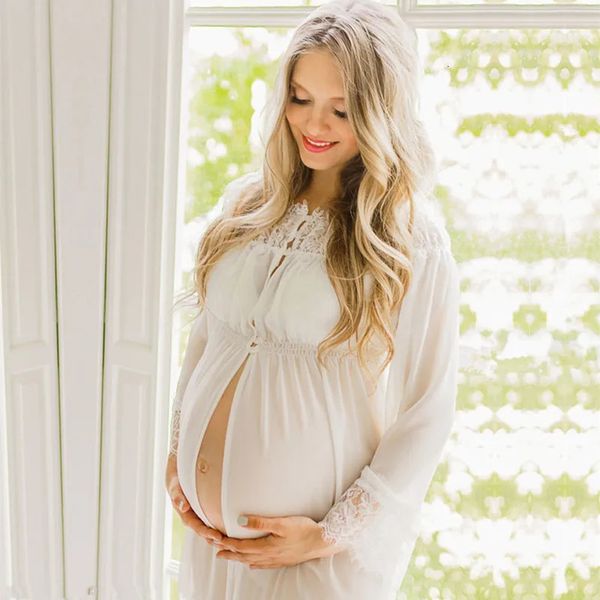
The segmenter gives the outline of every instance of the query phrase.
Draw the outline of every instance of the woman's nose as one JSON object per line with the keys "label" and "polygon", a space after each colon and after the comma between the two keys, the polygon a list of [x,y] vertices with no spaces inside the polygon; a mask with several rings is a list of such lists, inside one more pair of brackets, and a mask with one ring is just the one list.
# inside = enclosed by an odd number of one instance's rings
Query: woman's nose
{"label": "woman's nose", "polygon": [[313,111],[307,119],[305,130],[309,136],[315,139],[326,139],[328,128],[326,123],[326,119],[322,112]]}

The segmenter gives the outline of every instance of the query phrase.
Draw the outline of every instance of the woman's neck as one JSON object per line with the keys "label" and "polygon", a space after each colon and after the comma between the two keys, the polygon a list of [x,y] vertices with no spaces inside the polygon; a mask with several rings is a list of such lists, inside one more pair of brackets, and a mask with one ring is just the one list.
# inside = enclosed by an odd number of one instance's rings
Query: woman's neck
{"label": "woman's neck", "polygon": [[338,182],[332,181],[330,177],[326,179],[316,176],[318,172],[313,175],[313,178],[306,188],[299,194],[299,201],[306,200],[310,211],[319,207],[328,208],[331,203],[338,198],[341,193]]}

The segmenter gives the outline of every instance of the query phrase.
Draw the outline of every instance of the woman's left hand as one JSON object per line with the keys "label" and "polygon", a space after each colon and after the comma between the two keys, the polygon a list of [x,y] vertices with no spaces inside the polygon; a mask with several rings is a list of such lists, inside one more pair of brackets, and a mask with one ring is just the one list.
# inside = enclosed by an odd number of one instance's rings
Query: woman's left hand
{"label": "woman's left hand", "polygon": [[212,544],[218,548],[224,548],[217,553],[217,557],[235,560],[248,564],[252,568],[276,568],[295,565],[313,559],[335,554],[341,550],[335,545],[323,539],[322,534],[323,530],[312,518],[301,516],[279,517],[266,517],[250,515],[246,515],[248,519],[247,528],[271,532],[267,536],[249,539],[232,538],[223,535],[222,540]]}

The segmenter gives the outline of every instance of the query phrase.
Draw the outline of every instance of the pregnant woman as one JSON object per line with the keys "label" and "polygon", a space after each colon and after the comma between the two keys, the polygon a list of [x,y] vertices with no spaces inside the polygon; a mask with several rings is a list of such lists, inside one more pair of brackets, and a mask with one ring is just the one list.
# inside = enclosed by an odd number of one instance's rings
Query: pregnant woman
{"label": "pregnant woman", "polygon": [[178,587],[182,600],[352,600],[396,598],[418,535],[420,509],[453,423],[457,381],[459,278],[448,235],[429,195],[434,161],[425,131],[416,114],[418,65],[414,35],[393,9],[369,0],[341,0],[320,6],[298,27],[282,60],[273,95],[263,168],[240,176],[227,186],[219,203],[220,212],[205,229],[197,249],[193,291],[197,306],[173,405],[171,448],[166,471],[166,486],[174,506],[186,524]]}

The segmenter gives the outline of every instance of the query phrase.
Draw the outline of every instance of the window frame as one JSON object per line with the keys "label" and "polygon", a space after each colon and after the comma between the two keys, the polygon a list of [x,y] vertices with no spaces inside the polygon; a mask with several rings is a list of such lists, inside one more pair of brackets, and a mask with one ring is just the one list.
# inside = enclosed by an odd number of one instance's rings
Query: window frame
{"label": "window frame", "polygon": [[[401,17],[416,29],[451,29],[455,28],[490,29],[498,28],[575,29],[585,29],[600,27],[600,6],[588,5],[565,6],[549,5],[504,5],[496,7],[473,5],[422,6],[418,4],[418,0],[397,0],[396,7]],[[189,0],[184,0],[182,37],[179,41],[181,52],[178,57],[185,66],[188,50],[187,43],[191,27],[297,27],[317,6],[221,6],[189,6]],[[176,577],[179,571],[179,561],[170,558],[166,565],[165,573],[169,578]],[[185,89],[170,89],[174,103],[185,113],[186,107],[179,104],[182,94],[185,98]],[[186,127],[184,116],[181,126],[179,152],[184,151]]]}
{"label": "window frame", "polygon": [[[557,28],[589,28],[600,27],[600,5],[556,5],[510,4],[493,7],[481,5],[463,5],[429,6],[419,5],[417,0],[397,0],[396,7],[401,17],[408,23],[416,28],[526,28],[531,27],[544,29]],[[239,7],[189,6],[187,0],[184,16],[186,27],[199,26],[230,26],[295,27],[318,6],[262,7],[258,6]]]}

